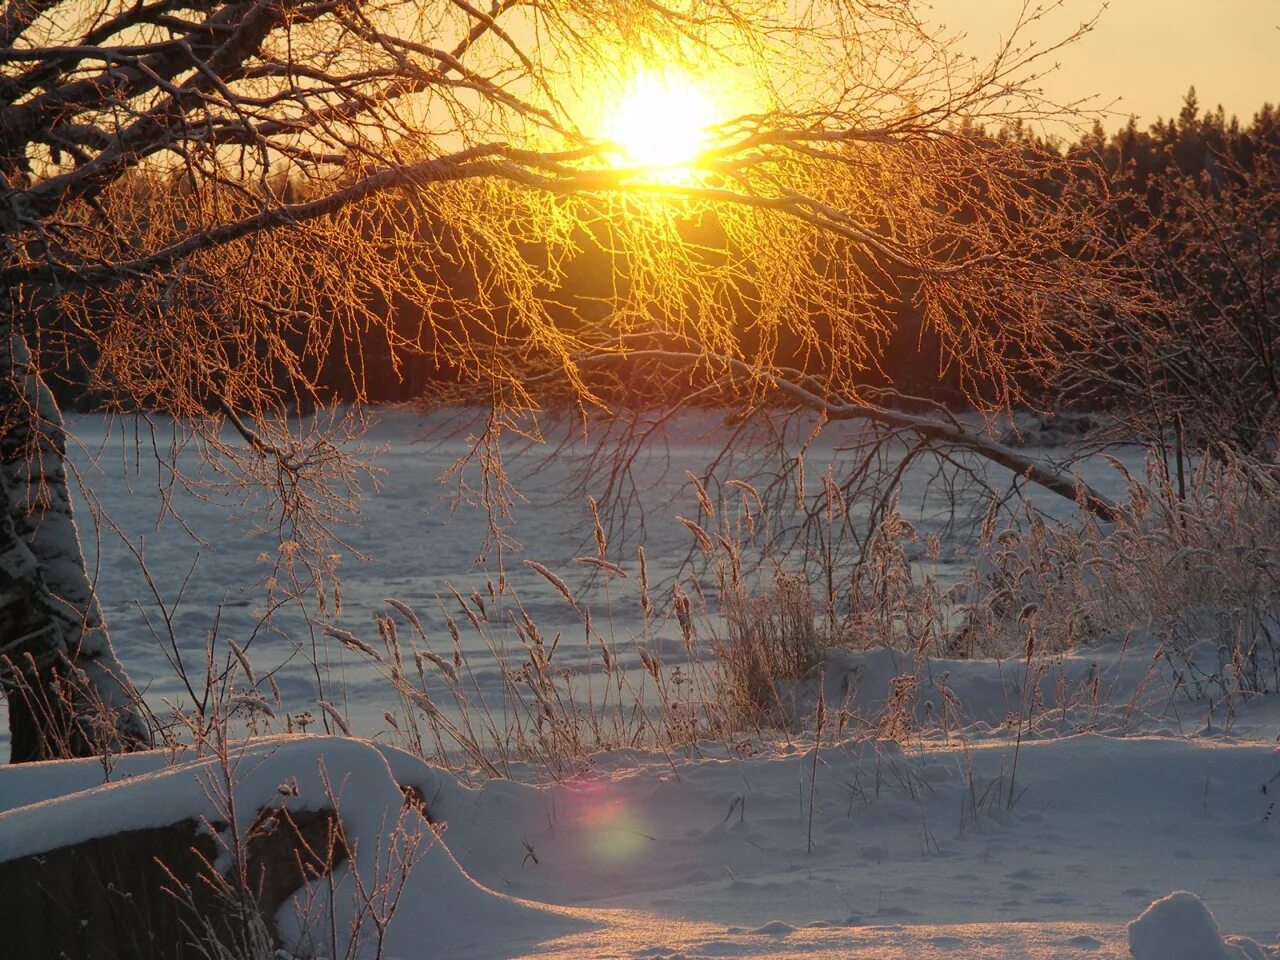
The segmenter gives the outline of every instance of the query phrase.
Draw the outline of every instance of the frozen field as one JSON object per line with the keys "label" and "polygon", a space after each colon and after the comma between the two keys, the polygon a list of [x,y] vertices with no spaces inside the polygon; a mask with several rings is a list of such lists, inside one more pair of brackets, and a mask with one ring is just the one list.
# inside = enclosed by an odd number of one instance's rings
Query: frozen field
{"label": "frozen field", "polygon": [[[263,624],[265,587],[277,549],[273,535],[254,531],[247,509],[217,490],[184,491],[154,466],[150,434],[135,434],[132,424],[83,415],[69,424],[79,442],[72,459],[97,501],[97,510],[133,541],[129,548],[118,533],[94,523],[82,499],[76,502],[81,535],[117,652],[155,707],[185,695],[169,663],[170,643],[161,608],[134,554],[139,553],[168,612],[177,642],[195,673],[202,673],[204,644],[213,630],[245,647],[259,674],[271,670],[289,709],[311,709],[320,695],[342,706],[355,730],[370,733],[382,728],[390,694],[361,657],[313,634],[295,607],[285,605]],[[466,597],[500,569],[496,552],[476,564],[486,537],[487,514],[473,507],[452,508],[456,484],[439,479],[468,448],[466,432],[450,437],[455,418],[392,411],[368,431],[379,481],[340,535],[368,560],[345,557],[341,564],[341,609],[334,622],[364,638],[376,640],[373,618],[390,596],[415,608],[439,650],[450,646],[437,598],[461,621],[449,583]],[[547,459],[547,446],[521,452],[513,442],[507,468],[520,494],[507,529],[522,549],[505,557],[505,576],[545,636],[564,631],[558,659],[570,667],[586,658],[581,617],[521,559],[536,560],[564,577],[577,593],[586,581],[587,568],[571,560],[595,550],[586,493],[604,497],[602,480],[580,489],[568,459],[589,449],[580,439],[569,444],[567,457]],[[703,470],[713,444],[726,436],[720,417],[687,414],[670,429],[668,447],[639,458],[633,466],[651,582],[658,585],[676,575],[695,542],[675,516],[698,517],[697,500],[685,472]],[[606,596],[599,588],[580,593],[593,612],[595,628],[613,636],[622,648],[639,630],[641,615],[636,583],[636,505],[627,537],[612,540],[608,557],[634,575]],[[924,465],[907,471],[902,482],[901,508],[922,535],[943,531],[952,511],[940,492],[926,493],[932,470]],[[821,473],[855,431],[839,424],[828,428],[805,456],[810,495],[821,489]],[[1118,493],[1122,486],[1115,471],[1098,459],[1085,464],[1085,477],[1097,487]],[[953,539],[935,567],[940,581],[960,576],[968,566],[952,559]],[[1029,491],[1046,509],[1061,514],[1073,509],[1065,500]],[[719,479],[761,480],[746,464],[718,472]],[[463,649],[483,653],[473,632],[462,630]],[[717,615],[714,584],[707,578],[707,614]],[[184,454],[180,462],[192,475],[200,472],[193,454]],[[679,637],[673,621],[656,639]],[[1007,485],[1009,477],[995,467],[992,482]],[[486,684],[484,658],[479,658],[479,683]],[[168,443],[161,423],[157,443]]]}

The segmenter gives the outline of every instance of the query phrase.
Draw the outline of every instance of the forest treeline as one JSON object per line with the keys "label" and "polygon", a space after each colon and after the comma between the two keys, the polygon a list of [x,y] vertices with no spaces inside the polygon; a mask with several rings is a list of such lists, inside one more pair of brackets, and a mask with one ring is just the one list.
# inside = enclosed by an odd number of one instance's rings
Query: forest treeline
{"label": "forest treeline", "polygon": [[[1105,198],[1105,231],[1133,260],[1133,281],[1146,284],[1156,297],[1192,313],[1231,312],[1233,299],[1263,299],[1249,307],[1260,313],[1256,375],[1275,387],[1280,375],[1270,353],[1280,329],[1280,294],[1257,289],[1258,280],[1239,277],[1231,244],[1253,243],[1265,274],[1274,266],[1280,217],[1274,186],[1280,179],[1280,108],[1267,104],[1246,123],[1218,108],[1203,110],[1192,87],[1176,116],[1142,127],[1134,120],[1109,135],[1100,124],[1076,140],[1040,135],[1024,128],[962,131],[981,143],[984,138],[1073,162],[1047,167],[1056,171],[1051,181],[1028,186],[1041,203],[1056,203],[1069,191],[1086,191]],[[360,342],[331,343],[326,350],[305,350],[316,357],[308,396],[295,393],[299,409],[334,400],[407,401],[455,384],[460,370],[450,358],[459,341],[484,351],[484,331],[460,330],[454,305],[480,295],[485,265],[449,256],[450,237],[436,237],[443,259],[420,267],[442,291],[430,310],[384,293],[371,293],[366,309],[390,319],[389,332],[374,329]],[[960,407],[982,397],[984,383],[946,354],[942,338],[921,319],[912,299],[915,278],[900,266],[872,261],[864,266],[883,275],[884,302],[874,329],[875,361],[863,364],[857,376],[867,385]],[[555,278],[536,291],[565,329],[601,327],[611,290],[626,280],[599,237],[584,237],[579,255],[546,271]],[[38,321],[44,351],[56,364],[49,378],[65,407],[93,409],[103,396],[94,386],[95,346],[82,313],[71,326],[52,298]],[[1098,383],[1115,380],[1117,365],[1146,362],[1139,347],[1119,347],[1097,361],[1111,366],[1099,382],[1089,383],[1076,362],[1063,400],[1088,407],[1110,402]],[[787,330],[772,332],[771,357],[819,376],[829,372],[831,360],[809,342],[789,342]],[[185,188],[181,179],[156,174],[134,186],[140,208]],[[704,214],[683,228],[696,245],[714,255],[722,236],[713,219]],[[660,386],[621,382],[615,370],[612,383],[622,402],[661,402]],[[306,187],[284,175],[271,178],[260,187],[287,201],[307,200]],[[1059,389],[1029,364],[1023,394],[1056,403],[1045,391]],[[741,292],[743,353],[752,352],[751,293]],[[379,215],[398,220],[408,215],[402,204],[365,217],[366,229],[377,235]],[[525,250],[531,274],[537,277],[545,251]],[[423,222],[416,229],[438,231],[440,225]],[[341,269],[341,250],[332,251],[333,262]],[[1259,188],[1273,191],[1266,197],[1252,196]],[[297,373],[281,371],[282,385]]]}

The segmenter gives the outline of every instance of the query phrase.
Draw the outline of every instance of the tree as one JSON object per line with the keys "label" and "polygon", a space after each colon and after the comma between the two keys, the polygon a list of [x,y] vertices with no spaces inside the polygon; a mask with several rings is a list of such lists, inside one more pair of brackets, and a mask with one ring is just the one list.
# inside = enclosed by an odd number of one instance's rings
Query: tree
{"label": "tree", "polygon": [[[9,0],[0,13],[0,285],[5,290],[0,505],[5,682],[16,761],[146,744],[145,709],[113,654],[83,568],[62,461],[66,439],[44,375],[60,351],[92,359],[92,388],[115,409],[171,412],[227,480],[264,490],[277,532],[324,575],[325,533],[360,477],[338,442],[286,417],[299,404],[318,402],[320,370],[340,363],[360,387],[366,338],[382,337],[393,356],[432,350],[506,406],[531,406],[530,371],[553,369],[580,404],[605,403],[586,371],[658,342],[758,399],[777,389],[839,399],[845,410],[887,411],[854,387],[907,302],[973,396],[999,404],[1019,395],[1019,377],[1048,360],[1046,312],[1085,308],[1106,290],[1106,264],[1091,246],[1089,204],[1068,202],[1055,187],[1064,162],[1055,152],[986,136],[980,127],[1074,116],[1036,94],[1038,74],[1057,48],[1021,42],[1042,12],[1028,4],[996,57],[975,62],[899,0],[674,0],[255,0]],[[660,169],[608,139],[614,102],[643,82],[701,84],[747,91],[720,109],[695,154]],[[575,262],[603,263],[609,272],[590,309],[554,297]],[[822,384],[787,375],[772,361],[781,341],[824,358]],[[374,304],[413,303],[424,329],[406,335]],[[945,418],[934,418],[924,435],[956,438]]]}
{"label": "tree", "polygon": [[1089,344],[1087,355],[1068,353],[1058,372],[1058,384],[1068,402],[1105,407],[1118,415],[1129,438],[1165,449],[1174,442],[1181,476],[1184,450],[1273,463],[1280,438],[1280,306],[1273,294],[1280,262],[1280,140],[1265,108],[1247,130],[1226,122],[1221,110],[1200,117],[1193,87],[1188,94],[1174,130],[1159,124],[1141,138],[1132,127],[1120,139],[1108,162],[1113,207],[1109,224],[1127,253],[1129,283],[1142,294],[1109,304],[1071,325],[1067,338]]}

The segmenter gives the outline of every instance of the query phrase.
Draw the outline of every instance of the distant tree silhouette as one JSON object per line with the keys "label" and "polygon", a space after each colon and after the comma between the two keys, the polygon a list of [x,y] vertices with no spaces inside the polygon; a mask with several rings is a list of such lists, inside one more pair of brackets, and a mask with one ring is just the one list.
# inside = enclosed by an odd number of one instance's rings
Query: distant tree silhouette
{"label": "distant tree silhouette", "polygon": [[1192,87],[1175,122],[1158,121],[1144,132],[1132,121],[1100,148],[1095,139],[1077,149],[1098,151],[1107,172],[1113,236],[1127,251],[1129,281],[1145,294],[1127,299],[1133,310],[1101,304],[1069,333],[1092,346],[1080,354],[1066,353],[1058,375],[1066,400],[1109,409],[1123,416],[1133,438],[1159,444],[1176,441],[1189,448],[1271,460],[1280,438],[1280,299],[1273,295],[1280,277],[1280,127],[1274,107],[1264,106],[1246,128],[1219,109],[1202,113]]}

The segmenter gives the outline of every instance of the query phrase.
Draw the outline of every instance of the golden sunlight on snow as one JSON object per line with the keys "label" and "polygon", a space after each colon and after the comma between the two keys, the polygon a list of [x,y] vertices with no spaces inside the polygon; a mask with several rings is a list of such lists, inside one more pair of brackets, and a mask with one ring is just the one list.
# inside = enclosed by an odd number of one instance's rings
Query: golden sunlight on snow
{"label": "golden sunlight on snow", "polygon": [[839,925],[835,924],[795,927],[777,922],[751,928],[677,919],[631,910],[587,910],[561,907],[556,911],[592,923],[592,929],[540,944],[536,951],[520,956],[516,960],[598,960],[602,957],[732,957],[738,960],[773,960],[801,956],[809,960],[954,960],[1051,960],[1089,956],[1093,960],[1120,960],[1128,957],[1122,924],[1039,923]]}

